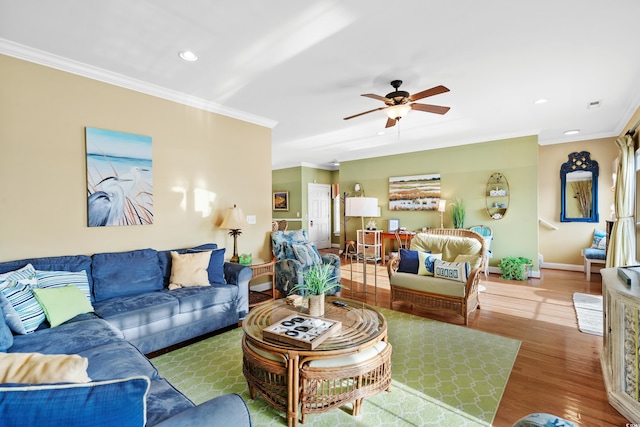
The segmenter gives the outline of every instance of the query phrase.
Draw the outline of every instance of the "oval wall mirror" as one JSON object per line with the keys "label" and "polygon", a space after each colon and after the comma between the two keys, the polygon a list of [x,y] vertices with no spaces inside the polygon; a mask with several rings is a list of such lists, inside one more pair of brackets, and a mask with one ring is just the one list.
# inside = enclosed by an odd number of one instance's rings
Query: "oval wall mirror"
{"label": "oval wall mirror", "polygon": [[568,161],[562,165],[560,170],[561,188],[561,222],[599,222],[598,205],[598,176],[599,170],[597,162],[590,159],[590,152],[575,152],[568,155]]}

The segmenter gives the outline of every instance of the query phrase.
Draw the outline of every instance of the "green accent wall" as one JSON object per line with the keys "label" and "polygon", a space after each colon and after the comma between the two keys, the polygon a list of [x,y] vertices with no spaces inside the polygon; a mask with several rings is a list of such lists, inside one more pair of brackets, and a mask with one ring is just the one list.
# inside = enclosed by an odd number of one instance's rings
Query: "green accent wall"
{"label": "green accent wall", "polygon": [[307,202],[308,198],[308,183],[329,184],[334,183],[333,179],[336,172],[304,166],[275,170],[272,173],[272,185],[273,191],[289,191],[289,212],[277,211],[272,211],[273,219],[287,219],[289,222],[288,229],[309,229],[306,221],[308,210]]}
{"label": "green accent wall", "polygon": [[[537,135],[482,143],[345,162],[341,162],[339,178],[341,191],[352,191],[356,182],[363,186],[366,196],[378,198],[382,216],[377,219],[378,229],[388,229],[388,218],[399,218],[401,226],[411,230],[419,230],[423,227],[440,227],[440,213],[433,211],[388,211],[388,177],[437,173],[441,174],[441,195],[447,202],[447,210],[444,214],[444,228],[452,228],[451,203],[457,198],[463,199],[466,209],[465,228],[481,224],[491,227],[495,238],[491,245],[493,252],[492,265],[497,265],[503,256],[524,256],[532,259],[537,270],[538,258],[538,146]],[[486,212],[486,183],[493,172],[500,172],[507,178],[510,188],[510,205],[505,217],[500,220],[492,220]],[[355,240],[355,230],[361,227],[361,222],[355,218],[347,221],[347,238]]]}

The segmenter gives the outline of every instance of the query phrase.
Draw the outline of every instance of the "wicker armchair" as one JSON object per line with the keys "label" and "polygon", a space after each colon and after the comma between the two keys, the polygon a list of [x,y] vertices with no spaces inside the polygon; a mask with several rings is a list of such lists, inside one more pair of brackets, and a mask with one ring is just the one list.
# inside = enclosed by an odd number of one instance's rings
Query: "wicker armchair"
{"label": "wicker armchair", "polygon": [[[480,274],[486,254],[485,243],[483,236],[470,230],[460,229],[430,229],[425,232],[417,233],[410,245],[412,250],[430,251],[435,254],[445,252],[449,259],[443,255],[443,261],[454,261],[457,255],[466,255],[475,258],[466,283],[457,283],[431,276],[422,276],[398,271],[401,257],[394,258],[387,264],[391,290],[391,303],[405,303],[414,308],[452,312],[463,317],[464,324],[468,324],[468,314],[480,306],[478,296],[478,286],[480,279]],[[466,246],[465,253],[455,254],[451,250],[462,242]],[[429,242],[430,247],[425,247],[425,241]],[[434,235],[442,237],[431,238],[427,237]]]}

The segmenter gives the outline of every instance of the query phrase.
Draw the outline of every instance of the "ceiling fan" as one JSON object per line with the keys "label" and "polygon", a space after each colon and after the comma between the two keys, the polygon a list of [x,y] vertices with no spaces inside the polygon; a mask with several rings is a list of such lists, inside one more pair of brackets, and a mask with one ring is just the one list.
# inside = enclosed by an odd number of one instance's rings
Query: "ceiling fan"
{"label": "ceiling fan", "polygon": [[387,113],[388,118],[385,128],[393,127],[399,119],[403,117],[411,110],[415,110],[433,113],[442,115],[448,112],[450,107],[439,106],[419,103],[415,103],[415,101],[428,97],[448,92],[449,89],[441,85],[410,95],[409,92],[398,90],[402,83],[402,80],[394,80],[389,83],[395,90],[389,93],[384,97],[376,94],[361,94],[363,96],[383,101],[386,105],[381,107],[344,118],[344,120],[348,120],[357,117],[373,112],[383,110]]}

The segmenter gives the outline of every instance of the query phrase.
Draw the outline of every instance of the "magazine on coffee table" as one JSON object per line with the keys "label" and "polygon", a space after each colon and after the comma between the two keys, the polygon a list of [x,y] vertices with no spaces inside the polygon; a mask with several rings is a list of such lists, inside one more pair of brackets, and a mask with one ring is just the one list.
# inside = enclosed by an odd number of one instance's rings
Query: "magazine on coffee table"
{"label": "magazine on coffee table", "polygon": [[290,344],[304,349],[313,350],[330,336],[341,330],[341,322],[333,320],[326,319],[308,316],[301,314],[294,314],[283,319],[262,330],[264,339],[273,342]]}

